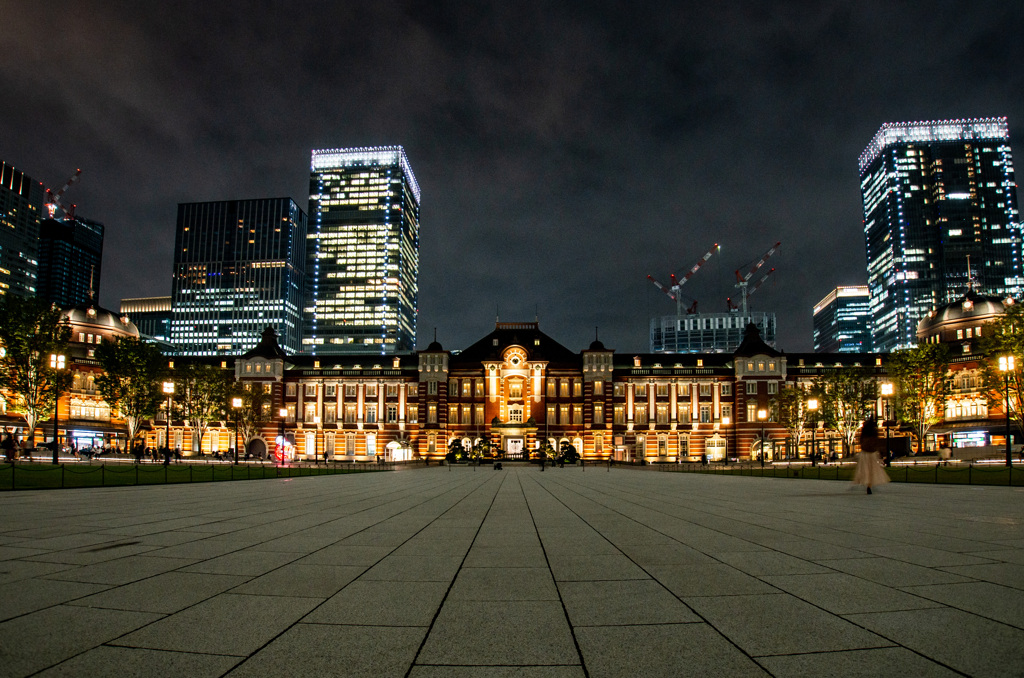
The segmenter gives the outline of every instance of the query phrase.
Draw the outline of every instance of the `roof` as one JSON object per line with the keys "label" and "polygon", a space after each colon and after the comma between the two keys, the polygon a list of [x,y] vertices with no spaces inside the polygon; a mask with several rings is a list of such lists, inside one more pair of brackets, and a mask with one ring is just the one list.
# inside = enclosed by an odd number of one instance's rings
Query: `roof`
{"label": "roof", "polygon": [[272,359],[286,359],[288,356],[278,343],[276,330],[271,326],[269,326],[262,332],[260,342],[252,349],[241,356],[242,359],[248,359],[256,357]]}
{"label": "roof", "polygon": [[513,345],[521,346],[526,352],[530,361],[545,361],[551,364],[578,364],[581,359],[579,354],[573,352],[539,330],[539,324],[535,322],[521,323],[499,323],[493,331],[453,357],[450,363],[481,363],[487,361],[502,361],[504,349]]}
{"label": "roof", "polygon": [[138,338],[140,334],[136,326],[130,321],[126,315],[119,315],[90,301],[83,303],[63,311],[73,326],[88,326],[111,330]]}
{"label": "roof", "polygon": [[756,355],[766,355],[776,357],[783,354],[766,344],[760,336],[760,332],[756,324],[751,323],[746,326],[744,333],[744,339],[736,350],[733,355],[748,357]]}
{"label": "roof", "polygon": [[917,328],[917,336],[925,336],[931,334],[938,328],[944,325],[961,321],[984,320],[990,320],[997,316],[1004,314],[1007,301],[994,296],[981,295],[971,290],[963,296],[945,305],[935,309],[920,321]]}

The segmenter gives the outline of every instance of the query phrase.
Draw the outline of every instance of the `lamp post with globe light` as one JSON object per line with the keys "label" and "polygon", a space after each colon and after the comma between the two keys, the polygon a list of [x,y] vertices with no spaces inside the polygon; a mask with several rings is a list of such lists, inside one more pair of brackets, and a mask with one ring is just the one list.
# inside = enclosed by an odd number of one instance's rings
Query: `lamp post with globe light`
{"label": "lamp post with globe light", "polygon": [[280,420],[280,431],[278,439],[278,461],[283,463],[284,459],[284,451],[286,438],[285,437],[285,420],[288,415],[288,409],[284,407],[281,407],[278,412]]}
{"label": "lamp post with globe light", "polygon": [[765,422],[767,418],[767,410],[763,408],[757,410],[757,418],[761,423],[761,433],[760,456],[760,462],[762,467],[764,467],[765,457]]}
{"label": "lamp post with globe light", "polygon": [[53,448],[52,463],[55,465],[59,463],[58,457],[60,448],[58,429],[58,408],[60,393],[60,375],[65,368],[65,356],[60,354],[50,354],[50,367],[54,374],[54,417]]}
{"label": "lamp post with globe light", "polygon": [[170,425],[172,413],[172,400],[175,389],[175,385],[173,381],[164,381],[162,384],[162,391],[167,397],[166,423],[165,438],[165,445],[168,451],[170,451]]}
{"label": "lamp post with globe light", "polygon": [[812,436],[810,458],[811,456],[812,466],[816,464],[816,443],[817,411],[819,407],[819,401],[815,398],[810,398],[807,402],[807,408],[811,415],[811,426]]}
{"label": "lamp post with globe light", "polygon": [[1015,369],[1015,360],[1013,355],[999,356],[999,371],[1003,372],[1004,376],[1005,390],[1005,419],[1006,429],[1005,433],[1006,439],[1006,458],[1005,463],[1008,468],[1012,466],[1011,428],[1010,397],[1009,385],[1010,381],[1010,375]]}
{"label": "lamp post with globe light", "polygon": [[881,383],[881,393],[883,397],[883,409],[884,423],[886,431],[886,454],[885,465],[890,467],[892,457],[890,439],[890,427],[892,422],[890,416],[890,400],[894,391],[894,385],[890,382]]}
{"label": "lamp post with globe light", "polygon": [[234,451],[234,464],[238,465],[238,441],[239,421],[240,411],[243,403],[241,397],[234,397],[232,400],[232,406],[235,416],[235,428]]}

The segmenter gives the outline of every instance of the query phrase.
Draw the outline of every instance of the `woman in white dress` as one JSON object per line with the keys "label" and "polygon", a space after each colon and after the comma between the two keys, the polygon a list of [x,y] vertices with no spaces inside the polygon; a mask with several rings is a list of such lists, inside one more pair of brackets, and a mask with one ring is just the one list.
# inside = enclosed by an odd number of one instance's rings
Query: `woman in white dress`
{"label": "woman in white dress", "polygon": [[884,468],[880,455],[880,450],[883,443],[879,437],[877,422],[872,418],[865,421],[862,427],[860,438],[860,444],[861,450],[858,456],[853,483],[857,485],[865,485],[867,494],[872,494],[872,486],[890,482],[890,479]]}

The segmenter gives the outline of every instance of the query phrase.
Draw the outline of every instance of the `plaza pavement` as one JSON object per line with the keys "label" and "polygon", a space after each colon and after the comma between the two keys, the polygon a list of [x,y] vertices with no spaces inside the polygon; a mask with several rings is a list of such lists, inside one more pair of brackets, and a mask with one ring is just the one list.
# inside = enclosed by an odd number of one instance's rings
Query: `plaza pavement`
{"label": "plaza pavement", "polygon": [[0,676],[221,676],[577,677],[582,676],[925,676],[1024,675],[1024,490],[1015,488],[888,484],[870,497],[840,482],[699,475],[603,467],[540,470],[523,466],[503,470],[437,467],[397,472],[242,482],[0,494]]}

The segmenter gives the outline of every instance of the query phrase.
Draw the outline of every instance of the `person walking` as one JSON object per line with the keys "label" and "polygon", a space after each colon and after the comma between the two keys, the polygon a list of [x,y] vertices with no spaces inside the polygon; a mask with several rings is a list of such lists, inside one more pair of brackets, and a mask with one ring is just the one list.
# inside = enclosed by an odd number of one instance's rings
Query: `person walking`
{"label": "person walking", "polygon": [[858,457],[853,480],[853,484],[866,486],[866,494],[872,494],[872,486],[879,485],[890,482],[890,479],[884,468],[879,452],[884,444],[879,437],[877,422],[871,417],[863,423],[860,438],[860,444],[861,450]]}

